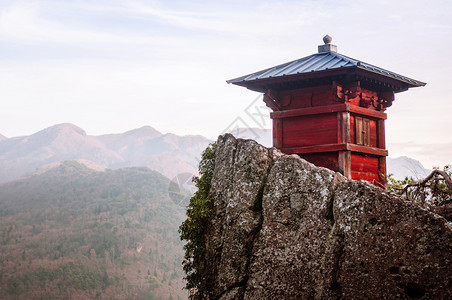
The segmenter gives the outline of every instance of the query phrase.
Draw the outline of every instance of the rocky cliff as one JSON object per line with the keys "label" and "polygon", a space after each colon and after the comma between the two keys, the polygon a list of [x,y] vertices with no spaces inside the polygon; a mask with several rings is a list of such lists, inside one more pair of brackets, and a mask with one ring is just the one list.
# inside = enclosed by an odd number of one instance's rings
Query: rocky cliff
{"label": "rocky cliff", "polygon": [[449,298],[452,285],[452,226],[445,219],[364,182],[350,181],[339,174],[323,168],[319,168],[294,155],[284,155],[275,149],[268,149],[250,140],[236,139],[229,134],[219,137],[210,196],[213,206],[213,212],[208,222],[205,240],[205,264],[201,271],[204,281],[203,293],[206,299],[392,299],[414,299]]}

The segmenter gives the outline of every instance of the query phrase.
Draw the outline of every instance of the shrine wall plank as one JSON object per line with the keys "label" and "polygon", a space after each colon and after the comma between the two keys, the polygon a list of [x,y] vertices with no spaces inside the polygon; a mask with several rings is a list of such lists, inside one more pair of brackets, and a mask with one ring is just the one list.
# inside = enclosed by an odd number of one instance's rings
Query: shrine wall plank
{"label": "shrine wall plank", "polygon": [[283,119],[283,148],[285,147],[308,146],[313,145],[332,144],[337,143],[338,122],[337,118],[337,114],[323,114],[325,115],[306,116],[289,118]]}

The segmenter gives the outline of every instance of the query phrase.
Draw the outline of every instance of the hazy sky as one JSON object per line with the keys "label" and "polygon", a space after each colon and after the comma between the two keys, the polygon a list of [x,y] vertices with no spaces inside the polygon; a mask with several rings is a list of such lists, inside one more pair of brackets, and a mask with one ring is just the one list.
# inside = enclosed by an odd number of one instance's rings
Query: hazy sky
{"label": "hazy sky", "polygon": [[260,123],[247,116],[245,110],[259,95],[244,88],[226,84],[225,80],[233,78],[315,53],[325,34],[329,34],[341,53],[427,83],[426,87],[412,89],[397,95],[393,106],[388,109],[387,146],[391,157],[405,155],[418,159],[427,167],[452,163],[452,54],[452,1],[247,1],[215,1],[53,0],[0,0],[0,134],[10,137],[29,134],[58,123],[68,122],[76,124],[92,135],[125,131],[149,124],[160,131],[181,134],[200,134],[214,139],[235,121],[255,127],[270,127],[270,122]]}

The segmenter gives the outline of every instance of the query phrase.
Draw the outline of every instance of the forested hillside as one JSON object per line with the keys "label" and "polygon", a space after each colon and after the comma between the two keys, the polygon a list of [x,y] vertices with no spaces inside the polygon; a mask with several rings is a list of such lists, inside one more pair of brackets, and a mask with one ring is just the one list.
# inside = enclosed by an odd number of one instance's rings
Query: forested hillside
{"label": "forested hillside", "polygon": [[0,298],[5,299],[76,299],[96,298],[103,299],[186,299],[186,293],[181,289],[184,285],[182,281],[183,273],[181,266],[183,252],[177,229],[184,218],[184,208],[176,205],[168,196],[169,179],[156,172],[145,168],[130,168],[97,172],[75,162],[67,161],[45,173],[5,184],[0,186]]}

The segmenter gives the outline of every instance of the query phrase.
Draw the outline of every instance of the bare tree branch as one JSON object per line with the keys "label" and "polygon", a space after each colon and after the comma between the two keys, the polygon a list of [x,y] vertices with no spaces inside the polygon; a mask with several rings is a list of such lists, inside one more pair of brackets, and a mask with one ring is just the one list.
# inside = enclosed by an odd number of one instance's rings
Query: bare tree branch
{"label": "bare tree branch", "polygon": [[450,176],[445,172],[440,170],[433,170],[425,179],[417,183],[409,184],[408,184],[404,187],[402,193],[406,193],[408,189],[408,188],[417,186],[420,187],[425,187],[428,182],[434,177],[438,175],[442,176],[444,180],[446,185],[451,192],[452,190],[452,180]]}

